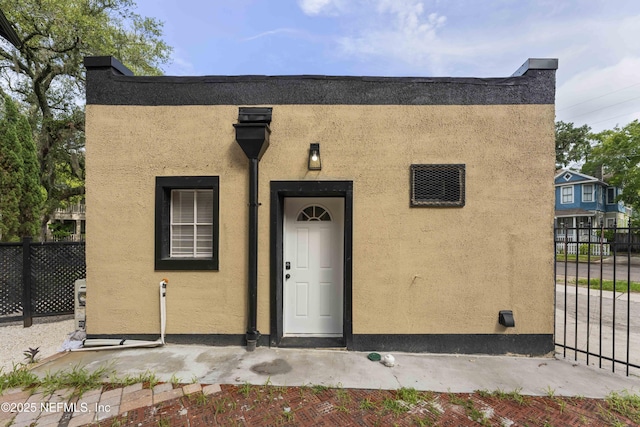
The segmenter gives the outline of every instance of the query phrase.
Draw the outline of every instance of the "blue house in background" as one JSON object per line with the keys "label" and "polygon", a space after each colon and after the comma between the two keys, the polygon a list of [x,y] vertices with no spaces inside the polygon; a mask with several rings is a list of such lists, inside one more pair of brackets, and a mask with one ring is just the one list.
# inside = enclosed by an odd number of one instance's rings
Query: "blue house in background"
{"label": "blue house in background", "polygon": [[[622,202],[615,202],[622,189],[608,185],[602,179],[571,170],[562,169],[557,171],[555,178],[555,228],[563,228],[587,227],[590,220],[593,227],[599,227],[601,222],[606,227],[611,227],[615,224],[619,227],[627,227],[631,214],[631,209]],[[575,242],[575,230],[567,230],[567,237]],[[587,236],[589,232],[581,230],[580,235]]]}

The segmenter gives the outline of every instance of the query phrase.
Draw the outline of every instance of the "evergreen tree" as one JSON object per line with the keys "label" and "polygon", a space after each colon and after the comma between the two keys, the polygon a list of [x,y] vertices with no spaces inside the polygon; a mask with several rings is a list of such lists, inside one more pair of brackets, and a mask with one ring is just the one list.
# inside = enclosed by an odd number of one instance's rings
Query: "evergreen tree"
{"label": "evergreen tree", "polygon": [[0,233],[2,241],[16,241],[25,236],[36,237],[39,232],[40,218],[45,194],[40,184],[39,171],[36,148],[33,139],[33,134],[26,117],[18,111],[18,106],[10,97],[4,96],[4,107],[0,112]]}
{"label": "evergreen tree", "polygon": [[40,184],[40,168],[37,156],[36,147],[33,138],[33,133],[26,116],[20,115],[16,127],[17,135],[22,147],[22,159],[24,163],[24,178],[20,203],[20,229],[19,227],[20,236],[27,236],[36,237],[40,232],[40,222],[45,199],[46,192]]}
{"label": "evergreen tree", "polygon": [[17,134],[17,122],[19,113],[16,104],[6,95],[4,101],[4,109],[0,113],[0,238],[2,242],[15,241],[20,239],[20,206],[22,191],[24,184],[24,162],[22,158],[22,147]]}

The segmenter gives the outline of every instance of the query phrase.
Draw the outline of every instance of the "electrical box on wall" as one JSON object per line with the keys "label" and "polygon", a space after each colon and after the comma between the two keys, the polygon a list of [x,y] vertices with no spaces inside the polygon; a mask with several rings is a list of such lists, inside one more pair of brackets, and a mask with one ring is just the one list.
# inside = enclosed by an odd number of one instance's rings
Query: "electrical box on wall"
{"label": "electrical box on wall", "polygon": [[75,293],[74,291],[75,299],[74,311],[75,313],[75,329],[77,330],[86,331],[86,279],[80,279],[75,281]]}

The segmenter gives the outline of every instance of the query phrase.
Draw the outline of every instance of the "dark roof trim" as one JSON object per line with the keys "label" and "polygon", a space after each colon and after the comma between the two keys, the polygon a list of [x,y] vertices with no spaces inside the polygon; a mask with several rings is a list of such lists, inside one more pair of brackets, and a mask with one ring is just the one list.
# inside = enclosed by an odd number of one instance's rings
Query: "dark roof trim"
{"label": "dark roof trim", "polygon": [[322,76],[312,75],[284,76],[214,76],[192,77],[160,76],[135,76],[118,61],[110,57],[89,57],[84,59],[87,70],[87,104],[110,105],[288,105],[304,104],[323,105],[494,105],[517,104],[555,104],[555,68],[530,68],[522,75],[503,78],[459,78]]}
{"label": "dark roof trim", "polygon": [[521,76],[526,74],[530,70],[558,70],[558,59],[546,58],[530,58],[511,76]]}
{"label": "dark roof trim", "polygon": [[84,65],[87,70],[111,70],[114,74],[118,75],[133,76],[133,72],[123,65],[120,61],[113,57],[109,56],[98,56],[94,57],[84,57]]}
{"label": "dark roof trim", "polygon": [[4,38],[17,48],[20,48],[21,44],[22,44],[17,34],[13,28],[11,24],[7,19],[1,9],[0,11],[0,37]]}

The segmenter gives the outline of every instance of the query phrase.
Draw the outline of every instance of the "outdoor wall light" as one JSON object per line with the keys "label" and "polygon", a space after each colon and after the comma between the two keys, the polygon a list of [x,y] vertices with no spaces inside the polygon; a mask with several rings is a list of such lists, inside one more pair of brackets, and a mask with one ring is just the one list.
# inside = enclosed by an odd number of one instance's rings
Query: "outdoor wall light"
{"label": "outdoor wall light", "polygon": [[321,166],[320,148],[319,150],[320,143],[311,143],[310,145],[308,163],[308,170],[321,170],[322,164]]}

